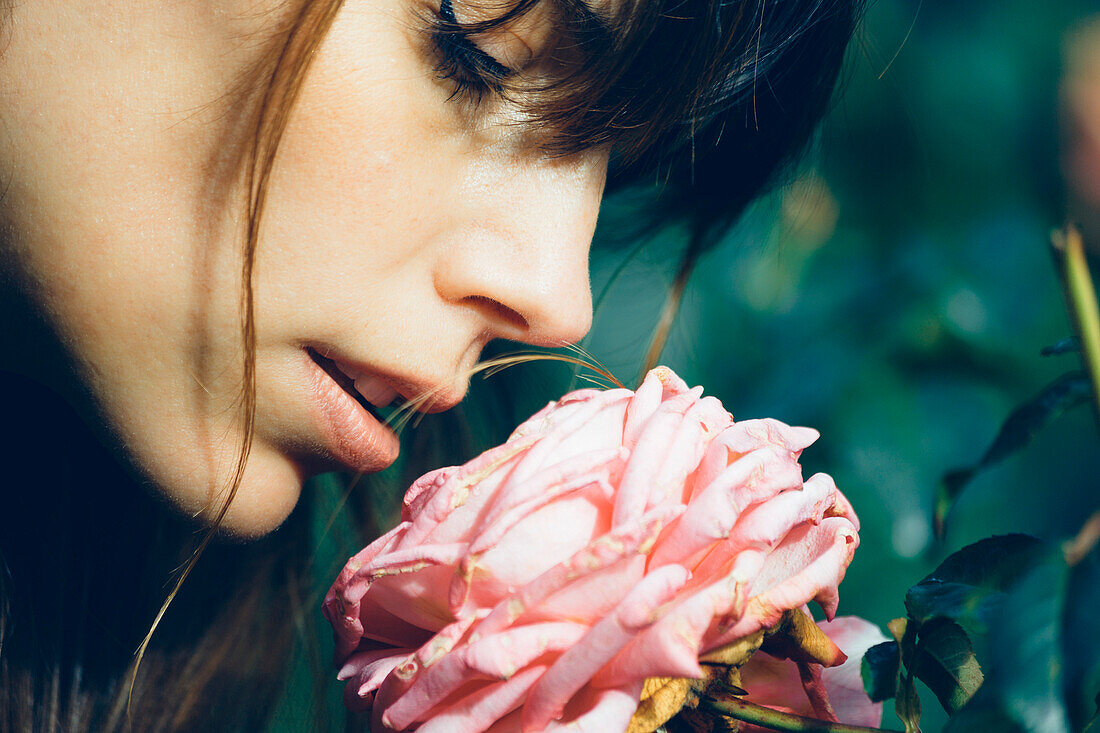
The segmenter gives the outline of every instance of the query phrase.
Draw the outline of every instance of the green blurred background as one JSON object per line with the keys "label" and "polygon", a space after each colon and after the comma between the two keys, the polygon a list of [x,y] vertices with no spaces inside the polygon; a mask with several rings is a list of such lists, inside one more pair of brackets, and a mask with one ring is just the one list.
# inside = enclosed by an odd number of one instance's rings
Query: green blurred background
{"label": "green blurred background", "polygon": [[[768,416],[819,429],[823,437],[802,456],[807,473],[830,472],[862,519],[861,544],[842,588],[840,613],[865,616],[882,626],[903,613],[903,593],[949,552],[990,534],[1025,532],[1056,540],[1071,536],[1100,504],[1097,477],[1100,452],[1096,425],[1086,407],[1067,414],[1039,434],[1029,449],[975,479],[954,509],[944,546],[932,541],[930,518],[935,489],[944,472],[977,461],[1009,412],[1063,372],[1078,367],[1078,356],[1041,357],[1038,351],[1071,333],[1047,241],[1066,216],[1059,164],[1058,90],[1067,38],[1098,10],[1096,1],[980,0],[933,2],[879,0],[870,6],[839,97],[815,153],[785,190],[760,204],[717,250],[704,256],[693,277],[661,361],[721,399],[737,419]],[[610,287],[598,310],[588,349],[623,380],[634,380],[672,270],[657,246],[637,257]],[[596,248],[593,283],[598,294],[622,256]],[[939,730],[945,717],[933,696],[924,694],[925,730]],[[889,702],[883,725],[900,729]]]}
{"label": "green blurred background", "polygon": [[[1066,217],[1058,147],[1058,90],[1066,38],[1098,10],[1095,0],[967,0],[958,3],[878,0],[870,6],[846,70],[843,90],[811,156],[784,189],[759,203],[724,241],[700,260],[660,361],[722,400],[737,419],[768,416],[819,429],[823,437],[802,455],[806,474],[829,472],[853,503],[862,520],[861,545],[842,588],[840,614],[859,614],[881,625],[904,613],[903,594],[950,552],[985,536],[1020,531],[1058,540],[1071,536],[1100,504],[1096,478],[1100,454],[1096,425],[1087,408],[1068,413],[1039,434],[1029,449],[975,479],[954,509],[944,545],[931,538],[931,510],[937,484],[945,472],[977,461],[1010,411],[1064,371],[1078,367],[1076,354],[1042,358],[1039,350],[1069,335],[1070,327],[1048,245],[1050,231]],[[586,348],[626,384],[634,387],[683,243],[668,237],[652,242],[621,267],[627,250],[605,244],[606,232],[598,232],[592,260],[594,294],[601,295]],[[571,385],[569,367],[534,363],[472,385],[471,406],[445,417],[482,447],[505,438],[511,426]],[[302,699],[324,662],[312,659],[312,676],[303,665],[274,728],[289,728],[320,713]],[[401,487],[425,468],[421,462],[387,471],[394,489],[368,492],[376,516],[393,515]],[[938,731],[946,719],[934,697],[922,689],[925,731]],[[328,680],[326,716],[339,706],[340,685]],[[319,563],[336,573],[346,556],[339,549]],[[440,440],[438,431],[413,431],[407,441]],[[901,729],[888,701],[883,725]],[[442,455],[460,450],[456,445],[430,446]],[[343,536],[340,542],[358,550],[355,537]]]}

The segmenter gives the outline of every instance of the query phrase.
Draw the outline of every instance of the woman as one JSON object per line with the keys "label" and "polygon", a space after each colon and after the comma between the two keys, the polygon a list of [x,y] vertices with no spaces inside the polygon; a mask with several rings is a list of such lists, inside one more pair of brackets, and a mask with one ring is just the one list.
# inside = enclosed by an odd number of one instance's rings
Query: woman
{"label": "woman", "polygon": [[582,338],[590,322],[587,251],[604,189],[640,190],[647,210],[690,220],[700,244],[736,215],[806,141],[828,98],[856,15],[855,0],[646,0],[642,2],[396,0],[100,3],[39,0],[8,9],[0,64],[6,329],[9,414],[18,433],[4,451],[13,478],[4,490],[0,547],[5,561],[0,632],[0,722],[13,729],[115,729],[127,720],[127,667],[165,598],[165,579],[190,556],[188,516],[228,537],[261,542],[210,547],[174,600],[142,658],[128,712],[135,729],[254,728],[269,719],[283,683],[294,603],[308,569],[310,496],[300,494],[304,478],[327,469],[375,472],[395,460],[399,445],[373,408],[427,394],[424,410],[443,411],[462,399],[466,372],[492,338],[556,347]]}

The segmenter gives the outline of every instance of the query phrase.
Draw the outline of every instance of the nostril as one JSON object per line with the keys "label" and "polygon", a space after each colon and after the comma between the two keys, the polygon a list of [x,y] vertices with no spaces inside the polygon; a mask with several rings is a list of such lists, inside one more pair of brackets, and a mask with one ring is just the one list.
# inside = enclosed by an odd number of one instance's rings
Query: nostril
{"label": "nostril", "polygon": [[462,301],[467,303],[479,311],[490,321],[504,326],[509,330],[514,330],[520,333],[526,333],[529,329],[529,323],[520,313],[493,299],[482,295],[472,295],[464,297]]}

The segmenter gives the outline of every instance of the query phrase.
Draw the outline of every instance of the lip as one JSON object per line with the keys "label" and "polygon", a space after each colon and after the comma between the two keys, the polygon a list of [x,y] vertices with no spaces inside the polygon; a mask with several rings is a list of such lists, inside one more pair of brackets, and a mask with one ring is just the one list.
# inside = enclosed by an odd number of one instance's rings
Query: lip
{"label": "lip", "polygon": [[352,470],[366,473],[380,471],[394,462],[398,456],[400,445],[396,435],[389,427],[383,424],[362,406],[323,369],[307,351],[304,355],[310,365],[312,405],[310,409],[324,439],[323,449],[332,457]]}
{"label": "lip", "polygon": [[324,354],[324,358],[332,362],[340,369],[362,374],[368,374],[381,380],[395,391],[402,400],[410,405],[415,411],[425,413],[438,413],[451,409],[465,398],[465,388],[460,389],[441,379],[431,381],[388,372],[373,366],[349,359],[340,354],[331,353],[326,349],[310,349],[306,350]]}

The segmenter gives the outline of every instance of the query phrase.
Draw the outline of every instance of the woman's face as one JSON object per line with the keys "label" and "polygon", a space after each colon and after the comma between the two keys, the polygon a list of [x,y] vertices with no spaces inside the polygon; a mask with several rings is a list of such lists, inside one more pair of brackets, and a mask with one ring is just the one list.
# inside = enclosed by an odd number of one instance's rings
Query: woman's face
{"label": "woman's face", "polygon": [[[591,322],[586,258],[607,168],[604,150],[557,160],[538,154],[531,134],[503,102],[489,98],[479,106],[452,97],[454,83],[438,77],[421,18],[435,0],[347,0],[315,59],[278,153],[255,260],[256,368],[256,435],[244,479],[224,525],[237,535],[257,536],[279,525],[293,508],[306,475],[339,464],[363,471],[379,470],[396,458],[396,441],[332,379],[342,369],[356,376],[362,392],[379,403],[441,387],[431,409],[442,409],[462,398],[466,371],[489,339],[501,337],[554,346],[581,338]],[[38,0],[16,5],[6,20],[0,67],[0,168],[4,183],[5,262],[18,268],[30,294],[64,344],[104,421],[136,467],[183,512],[212,517],[230,480],[245,428],[239,407],[242,395],[241,274],[245,214],[238,153],[252,131],[256,84],[249,75],[295,10],[272,0],[152,0],[138,3]],[[503,63],[522,63],[548,34],[535,17],[484,42]]]}

